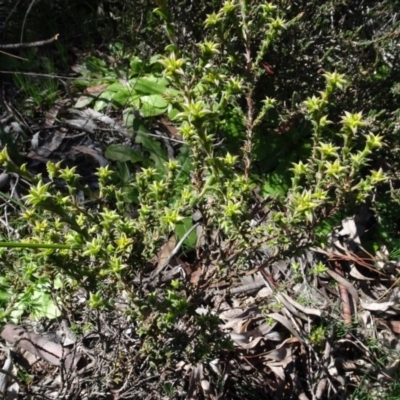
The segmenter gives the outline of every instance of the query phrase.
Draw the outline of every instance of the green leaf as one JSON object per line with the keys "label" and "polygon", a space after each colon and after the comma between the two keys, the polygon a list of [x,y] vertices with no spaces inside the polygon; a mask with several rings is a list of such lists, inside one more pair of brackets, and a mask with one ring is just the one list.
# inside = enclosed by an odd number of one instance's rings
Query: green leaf
{"label": "green leaf", "polygon": [[150,95],[148,96],[142,96],[140,100],[141,100],[142,105],[140,109],[141,112],[144,117],[150,117],[160,115],[166,112],[169,103],[160,95]]}
{"label": "green leaf", "polygon": [[122,183],[121,187],[122,186],[123,187],[128,186],[131,181],[131,177],[132,177],[130,169],[128,166],[127,162],[117,162],[117,167],[118,175]]}
{"label": "green leaf", "polygon": [[163,9],[161,8],[157,8],[153,11],[156,15],[157,13],[164,21],[168,21],[168,16],[167,12]]}
{"label": "green leaf", "polygon": [[56,289],[60,289],[64,287],[63,280],[62,282],[62,277],[61,275],[57,275],[54,280],[54,288]]}
{"label": "green leaf", "polygon": [[131,92],[129,89],[125,88],[125,89],[115,93],[115,94],[112,99],[113,103],[119,106],[123,106],[127,104],[131,96]]}
{"label": "green leaf", "polygon": [[143,161],[143,156],[137,151],[128,146],[119,144],[112,144],[106,149],[105,154],[106,158],[114,161],[125,162],[129,161],[133,163]]}
{"label": "green leaf", "polygon": [[193,167],[192,163],[192,159],[189,146],[185,145],[184,145],[180,147],[179,154],[178,153],[177,160],[179,161],[180,167],[177,177],[178,184],[179,183],[185,184],[190,178],[190,172],[192,171]]}
{"label": "green leaf", "polygon": [[158,94],[162,94],[165,92],[168,82],[164,79],[160,78],[148,77],[141,78],[136,78],[129,81],[133,89],[138,93],[146,95]]}
{"label": "green leaf", "polygon": [[141,59],[134,55],[130,61],[131,75],[133,76],[138,75],[142,72],[144,67],[144,63]]}
{"label": "green leaf", "polygon": [[280,195],[285,195],[287,191],[289,186],[288,177],[288,172],[279,173],[281,172],[273,172],[275,173],[268,174],[265,179],[261,187],[261,192],[263,196],[269,195],[273,196]]}
{"label": "green leaf", "polygon": [[136,109],[138,110],[139,109],[141,105],[140,100],[140,95],[134,94],[135,95],[131,95],[131,97],[129,99],[127,104],[132,106]]}
{"label": "green leaf", "polygon": [[149,137],[142,133],[138,133],[135,138],[136,143],[141,143],[145,150],[146,150],[150,153],[150,157],[154,162],[156,168],[164,175],[167,173],[167,169],[165,163],[168,159],[166,151],[161,145],[161,143]]}
{"label": "green leaf", "polygon": [[158,64],[159,61],[161,57],[159,54],[154,54],[156,55],[151,56],[149,60],[149,64],[151,65],[154,64]]}
{"label": "green leaf", "polygon": [[122,186],[122,190],[124,199],[125,202],[130,204],[134,203],[135,204],[139,204],[139,200],[138,191],[137,189],[132,187],[133,186]]}
{"label": "green leaf", "polygon": [[[193,223],[191,219],[192,218],[184,218],[176,227],[175,232],[179,240],[184,236],[187,231],[192,227]],[[197,235],[195,230],[193,230],[188,236],[183,243],[187,247],[190,249],[194,249],[197,242]]]}
{"label": "green leaf", "polygon": [[129,90],[129,87],[128,87],[124,85],[119,82],[115,82],[107,87],[107,91],[119,92],[120,91]]}
{"label": "green leaf", "polygon": [[172,121],[176,116],[177,115],[178,115],[180,111],[178,109],[174,108],[172,108],[172,109],[168,111],[168,118]]}
{"label": "green leaf", "polygon": [[9,317],[11,322],[15,323],[19,323],[22,315],[23,315],[26,309],[26,308],[22,303],[18,303],[13,307]]}
{"label": "green leaf", "polygon": [[31,312],[30,317],[35,320],[38,320],[42,318],[53,319],[58,317],[62,314],[58,308],[51,298],[47,293],[37,291],[33,294],[32,299],[33,303],[35,303]]}
{"label": "green leaf", "polygon": [[123,118],[124,124],[133,134],[141,132],[144,133],[150,133],[150,132],[143,124],[141,119],[136,117],[135,118],[135,113],[134,113],[132,108],[129,108],[124,111]]}
{"label": "green leaf", "polygon": [[112,100],[113,96],[114,98],[115,93],[111,91],[106,91],[102,93],[97,100],[93,108],[96,111],[100,111],[107,107]]}
{"label": "green leaf", "polygon": [[[150,153],[150,159],[154,162],[154,166],[160,171],[165,174],[166,172],[166,168],[164,164],[168,159],[167,152],[162,146],[160,142],[146,135],[146,133],[151,133],[143,124],[141,119],[135,117],[134,113],[131,108],[124,111],[123,119],[125,125],[135,136],[135,142],[142,145],[145,150]],[[144,167],[150,167],[149,159],[142,156],[140,161]],[[189,163],[191,161],[186,161]]]}

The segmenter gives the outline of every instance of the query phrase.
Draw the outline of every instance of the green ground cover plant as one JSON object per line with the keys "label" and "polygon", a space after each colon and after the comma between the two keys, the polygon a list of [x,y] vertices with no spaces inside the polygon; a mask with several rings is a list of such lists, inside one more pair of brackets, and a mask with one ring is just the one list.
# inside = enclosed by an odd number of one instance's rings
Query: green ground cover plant
{"label": "green ground cover plant", "polygon": [[[78,76],[71,87],[77,98],[74,108],[105,113],[118,113],[133,142],[108,144],[104,154],[112,164],[97,169],[98,189],[84,184],[75,167],[48,161],[45,174],[33,175],[26,165],[19,165],[5,146],[0,155],[0,166],[7,172],[19,176],[28,188],[14,211],[13,228],[18,235],[1,234],[0,321],[17,323],[27,316],[32,319],[55,319],[65,315],[83,314],[82,306],[73,305],[75,293],[83,289],[87,294],[85,306],[94,315],[112,315],[123,300],[122,317],[134,327],[136,356],[157,374],[176,369],[179,363],[215,372],[210,365],[215,359],[226,365],[249,354],[234,355],[237,342],[222,330],[217,308],[213,309],[207,300],[218,283],[236,282],[262,265],[270,267],[277,260],[296,257],[308,248],[330,249],[330,235],[343,220],[365,204],[376,213],[378,238],[371,234],[368,250],[380,251],[382,242],[388,246],[393,258],[398,254],[398,241],[391,235],[397,224],[390,224],[389,209],[396,204],[396,179],[389,164],[377,162],[394,138],[379,129],[379,116],[344,101],[354,82],[339,67],[319,72],[318,87],[304,86],[304,94],[298,86],[286,98],[279,90],[284,87],[274,82],[268,61],[276,51],[282,37],[301,24],[301,16],[285,17],[286,4],[265,2],[254,3],[243,0],[227,0],[219,4],[205,17],[203,34],[192,48],[181,42],[168,1],[158,1],[154,14],[162,23],[169,43],[163,53],[147,58],[134,54],[119,42],[109,47],[108,53],[85,56],[75,69]],[[287,304],[286,294],[298,283],[324,280],[330,269],[327,259],[319,259],[306,271],[300,262],[290,262],[288,277],[270,291],[276,298],[257,299],[267,325],[274,327]],[[314,361],[323,352],[329,340],[344,340],[356,332],[358,321],[332,323],[340,312],[332,307],[333,315],[318,315],[309,331],[292,329],[288,339],[301,341]],[[171,238],[182,240],[187,273],[164,282],[161,273],[168,265],[159,254]],[[151,128],[162,117],[171,121],[182,139],[173,158]],[[114,360],[109,379],[115,386],[126,378],[125,366],[133,360],[120,352]],[[43,92],[20,78],[19,85],[33,98],[38,95],[37,107],[51,104],[53,91]],[[317,304],[305,295],[297,297],[297,304],[312,308]],[[385,362],[378,361],[384,352],[383,348],[371,353],[376,366],[384,367]],[[212,384],[213,390],[228,391],[220,375]],[[174,397],[174,384],[166,382],[162,388],[170,397]],[[316,376],[305,383],[308,393],[314,393]],[[380,74],[377,79],[386,79],[388,72],[377,64]],[[246,388],[236,381],[236,393],[244,393]],[[362,399],[365,392],[362,387],[353,397]],[[77,200],[81,191],[87,199],[83,205]],[[339,280],[327,289],[333,291],[343,282]],[[76,329],[82,335],[91,324]],[[232,301],[226,293],[220,303]],[[287,98],[292,99],[291,109],[286,106]],[[366,386],[376,378],[371,373]]]}

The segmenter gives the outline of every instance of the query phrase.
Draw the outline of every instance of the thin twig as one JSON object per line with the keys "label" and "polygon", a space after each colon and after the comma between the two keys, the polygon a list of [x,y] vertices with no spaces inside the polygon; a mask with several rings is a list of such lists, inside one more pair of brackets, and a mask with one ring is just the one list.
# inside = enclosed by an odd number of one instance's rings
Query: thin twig
{"label": "thin twig", "polygon": [[7,44],[0,44],[0,49],[8,49],[25,48],[36,47],[48,44],[58,40],[59,34],[56,34],[55,36],[49,39],[41,41],[31,42],[27,43]]}
{"label": "thin twig", "polygon": [[30,4],[29,5],[24,17],[23,23],[21,28],[20,41],[21,43],[23,40],[23,36],[26,22],[29,14],[31,10],[36,2],[36,0],[32,0]]}
{"label": "thin twig", "polygon": [[14,55],[10,53],[3,51],[0,50],[0,53],[4,54],[13,58],[19,59],[24,61],[28,61],[28,59]]}

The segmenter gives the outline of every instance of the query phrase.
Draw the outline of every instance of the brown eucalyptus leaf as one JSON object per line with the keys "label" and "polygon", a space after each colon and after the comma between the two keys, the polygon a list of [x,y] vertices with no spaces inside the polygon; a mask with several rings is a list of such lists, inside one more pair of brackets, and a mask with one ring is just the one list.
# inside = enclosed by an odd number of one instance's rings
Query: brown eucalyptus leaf
{"label": "brown eucalyptus leaf", "polygon": [[97,151],[96,150],[89,147],[83,146],[72,146],[71,149],[90,156],[96,161],[100,167],[104,167],[108,165],[109,164],[108,160],[104,157]]}
{"label": "brown eucalyptus leaf", "polygon": [[344,286],[348,291],[351,295],[356,303],[358,303],[359,299],[357,292],[353,285],[349,282],[343,277],[334,271],[329,269],[325,272],[329,275],[340,284]]}
{"label": "brown eucalyptus leaf", "polygon": [[271,313],[266,316],[272,318],[280,323],[288,329],[299,341],[304,342],[303,340],[298,333],[294,328],[290,320],[280,314],[276,313]]}
{"label": "brown eucalyptus leaf", "polygon": [[265,339],[272,341],[282,342],[283,341],[285,337],[283,334],[283,333],[276,331],[271,331],[265,335]]}
{"label": "brown eucalyptus leaf", "polygon": [[308,315],[312,315],[320,317],[322,314],[321,310],[309,307],[304,306],[300,304],[294,300],[289,296],[285,293],[282,293],[282,296],[292,305],[299,310]]}
{"label": "brown eucalyptus leaf", "polygon": [[65,123],[72,128],[84,131],[90,133],[94,133],[98,128],[97,124],[93,121],[87,118],[75,118],[73,119],[65,120]]}
{"label": "brown eucalyptus leaf", "polygon": [[276,327],[277,323],[277,322],[274,321],[272,324],[265,322],[260,325],[259,325],[257,329],[261,332],[262,335],[264,335],[268,333],[274,329]]}
{"label": "brown eucalyptus leaf", "polygon": [[395,287],[389,292],[388,297],[389,301],[392,301],[397,304],[400,303],[400,287]]}
{"label": "brown eucalyptus leaf", "polygon": [[370,278],[365,276],[358,270],[357,266],[353,263],[353,264],[350,269],[350,276],[356,279],[370,281],[376,279],[374,278]]}
{"label": "brown eucalyptus leaf", "polygon": [[168,258],[174,249],[176,245],[176,237],[175,235],[171,235],[168,240],[161,248],[158,254],[158,263],[156,269],[156,270],[160,268]]}
{"label": "brown eucalyptus leaf", "polygon": [[101,85],[96,85],[85,88],[84,92],[93,96],[97,96],[99,95],[106,90],[109,85],[107,84],[99,84]]}
{"label": "brown eucalyptus leaf", "polygon": [[277,348],[270,351],[263,355],[263,358],[266,360],[281,361],[285,359],[290,354],[290,350],[286,346],[282,346],[284,347]]}
{"label": "brown eucalyptus leaf", "polygon": [[244,322],[244,320],[240,318],[239,318],[228,321],[228,322],[220,326],[221,329],[233,329],[234,331],[239,333],[240,331],[240,329]]}
{"label": "brown eucalyptus leaf", "polygon": [[322,397],[324,396],[328,381],[327,378],[322,378],[318,383],[315,396],[317,400],[324,398]]}
{"label": "brown eucalyptus leaf", "polygon": [[52,153],[59,149],[66,135],[66,132],[56,131],[47,135],[46,138],[40,147],[38,147],[35,151],[37,155],[43,157],[47,158],[51,156]]}
{"label": "brown eucalyptus leaf", "polygon": [[289,301],[287,301],[286,297],[283,296],[283,293],[279,293],[275,295],[276,299],[286,307],[291,313],[292,314],[300,318],[307,320],[307,318],[302,315],[301,314]]}
{"label": "brown eucalyptus leaf", "polygon": [[282,367],[278,366],[273,366],[268,364],[268,366],[275,375],[278,378],[282,381],[286,380],[285,379],[285,375],[284,370]]}
{"label": "brown eucalyptus leaf", "polygon": [[247,336],[234,333],[230,334],[232,340],[239,346],[243,349],[251,349],[257,346],[263,339],[263,337],[258,337],[249,342],[248,341]]}
{"label": "brown eucalyptus leaf", "polygon": [[269,361],[265,364],[269,367],[273,366],[278,367],[278,366],[281,367],[285,368],[287,365],[293,362],[293,359],[291,353],[289,352],[287,356],[283,359],[278,361]]}
{"label": "brown eucalyptus leaf", "polygon": [[361,300],[361,302],[360,303],[363,308],[363,309],[371,311],[379,311],[383,312],[386,311],[396,303],[392,302],[376,302],[368,303]]}
{"label": "brown eucalyptus leaf", "polygon": [[[262,317],[262,314],[259,308],[257,307],[251,307],[246,310],[235,316],[235,318],[241,319],[250,318],[255,318]],[[221,314],[223,314],[222,312]]]}

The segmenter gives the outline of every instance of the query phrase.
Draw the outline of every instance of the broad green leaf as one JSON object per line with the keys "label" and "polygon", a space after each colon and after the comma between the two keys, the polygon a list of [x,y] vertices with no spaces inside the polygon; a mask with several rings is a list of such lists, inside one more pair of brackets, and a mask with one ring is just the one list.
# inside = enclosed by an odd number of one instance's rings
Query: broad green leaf
{"label": "broad green leaf", "polygon": [[132,76],[138,75],[142,72],[144,67],[144,63],[139,57],[135,56],[134,55],[130,61],[130,67],[131,71],[130,71]]}
{"label": "broad green leaf", "polygon": [[13,307],[9,317],[11,322],[18,323],[20,322],[21,317],[24,313],[26,311],[26,307],[21,303],[17,303]]}
{"label": "broad green leaf", "polygon": [[74,80],[74,85],[82,87],[89,87],[93,85],[93,81],[92,80],[88,80],[80,78],[78,78]]}
{"label": "broad green leaf", "polygon": [[117,162],[117,167],[118,175],[122,183],[122,185],[123,187],[127,185],[131,182],[131,172],[129,167],[128,166],[127,162]]}
{"label": "broad green leaf", "polygon": [[168,172],[164,163],[169,160],[165,149],[161,145],[161,143],[146,135],[142,133],[137,133],[135,141],[138,143],[142,144],[145,150],[146,150],[150,153],[150,157],[154,162],[156,168],[164,175]]}
{"label": "broad green leaf", "polygon": [[165,10],[161,8],[157,8],[153,11],[156,15],[157,13],[164,21],[168,21],[168,15],[165,11]]}
{"label": "broad green leaf", "polygon": [[166,80],[150,78],[151,77],[144,77],[130,80],[131,87],[138,93],[145,95],[159,94],[163,94],[166,90],[167,82]]}
{"label": "broad green leaf", "polygon": [[177,109],[176,108],[172,108],[172,109],[168,111],[168,117],[171,121],[172,120],[177,116],[175,115],[178,115],[180,111]]}
{"label": "broad green leaf", "polygon": [[166,112],[167,108],[157,108],[149,104],[145,103],[141,106],[140,111],[143,117],[148,118],[148,117],[152,117],[164,114]]}
{"label": "broad green leaf", "polygon": [[[143,78],[144,79],[146,79],[146,81],[152,82],[165,87],[166,88],[169,84],[169,80],[166,78],[153,75],[148,75]],[[180,93],[178,90],[174,89],[171,88],[170,91],[175,91],[179,94]]]}
{"label": "broad green leaf", "polygon": [[111,91],[105,91],[99,96],[93,108],[96,111],[100,111],[107,107],[112,100],[113,96],[114,98],[115,93]]}
{"label": "broad green leaf", "polygon": [[11,297],[11,293],[6,290],[0,290],[0,302],[3,307],[5,301],[6,303]]}
{"label": "broad green leaf", "polygon": [[160,115],[166,112],[169,103],[160,95],[150,95],[148,96],[142,96],[140,100],[141,100],[142,105],[140,109],[141,112],[144,117],[150,117]]}
{"label": "broad green leaf", "polygon": [[62,314],[51,298],[47,293],[36,291],[32,297],[32,302],[36,304],[33,305],[33,310],[31,310],[30,317],[35,320],[38,320],[42,318],[53,319],[58,317]]}
{"label": "broad green leaf", "polygon": [[123,106],[127,104],[129,99],[130,99],[131,93],[131,92],[129,89],[125,88],[126,89],[116,92],[112,99],[113,103],[120,106]]}
{"label": "broad green leaf", "polygon": [[88,71],[93,72],[98,72],[107,73],[110,71],[107,67],[106,62],[102,60],[92,56],[88,56],[85,60],[85,65]]}
{"label": "broad green leaf", "polygon": [[[192,218],[184,218],[181,223],[176,226],[175,232],[179,240],[184,236],[187,231],[192,227],[193,223],[191,219]],[[192,249],[194,248],[197,242],[197,235],[195,230],[193,230],[184,241],[184,244],[187,248]]]}
{"label": "broad green leaf", "polygon": [[115,161],[125,162],[129,161],[133,163],[143,161],[143,156],[137,151],[128,146],[119,144],[112,144],[105,150],[105,155],[107,159]]}
{"label": "broad green leaf", "polygon": [[134,108],[138,110],[139,109],[141,105],[140,100],[140,95],[134,94],[132,95],[131,95],[128,101],[127,105],[133,106]]}
{"label": "broad green leaf", "polygon": [[149,63],[150,65],[158,63],[161,57],[159,54],[158,54],[151,56],[149,60]]}
{"label": "broad green leaf", "polygon": [[[168,159],[167,152],[161,145],[159,141],[155,140],[151,137],[146,135],[146,133],[150,133],[148,129],[144,126],[140,118],[136,118],[132,109],[131,108],[124,111],[124,123],[127,128],[134,134],[135,138],[135,142],[141,144],[146,151],[150,153],[150,159],[154,162],[154,166],[160,171],[165,174],[167,172],[166,168],[164,164]],[[146,158],[143,162],[147,162]],[[149,166],[148,164],[145,166]]]}
{"label": "broad green leaf", "polygon": [[140,132],[145,133],[150,133],[150,132],[143,124],[141,119],[136,117],[132,108],[129,108],[124,111],[123,118],[124,123],[125,127],[135,134]]}
{"label": "broad green leaf", "polygon": [[129,90],[129,87],[128,87],[124,85],[119,82],[115,82],[107,87],[107,91],[111,91],[116,92],[122,91]]}
{"label": "broad green leaf", "polygon": [[62,277],[61,275],[57,275],[54,280],[54,283],[53,284],[55,289],[60,289],[65,286],[64,285],[63,282],[61,278]]}

